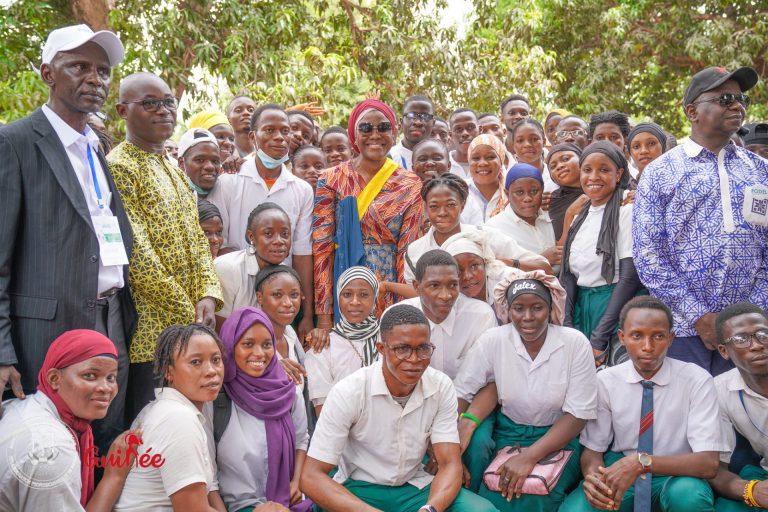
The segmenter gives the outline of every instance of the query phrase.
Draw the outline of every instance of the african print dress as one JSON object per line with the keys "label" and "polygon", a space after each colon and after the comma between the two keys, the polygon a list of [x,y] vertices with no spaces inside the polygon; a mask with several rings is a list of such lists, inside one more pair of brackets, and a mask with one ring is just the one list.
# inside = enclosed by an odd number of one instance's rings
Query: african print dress
{"label": "african print dress", "polygon": [[[416,175],[399,167],[382,188],[360,220],[365,256],[365,265],[375,273],[379,281],[404,282],[404,257],[408,244],[418,238],[423,207],[420,196],[421,182]],[[325,170],[317,182],[312,230],[315,290],[315,314],[333,314],[333,260],[337,213],[340,201],[349,196],[358,196],[366,186],[364,179],[351,166],[347,161],[338,166]],[[377,301],[377,317],[388,306],[395,302],[394,294],[388,293]]]}

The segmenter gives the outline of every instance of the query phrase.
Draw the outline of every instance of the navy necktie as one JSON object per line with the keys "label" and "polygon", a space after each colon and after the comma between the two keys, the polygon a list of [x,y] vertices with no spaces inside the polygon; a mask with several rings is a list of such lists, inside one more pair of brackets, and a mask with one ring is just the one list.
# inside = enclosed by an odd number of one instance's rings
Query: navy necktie
{"label": "navy necktie", "polygon": [[[638,443],[637,449],[638,453],[653,454],[653,390],[654,382],[643,380],[641,383],[643,388]],[[636,479],[634,487],[634,512],[651,512],[651,474],[644,474]]]}

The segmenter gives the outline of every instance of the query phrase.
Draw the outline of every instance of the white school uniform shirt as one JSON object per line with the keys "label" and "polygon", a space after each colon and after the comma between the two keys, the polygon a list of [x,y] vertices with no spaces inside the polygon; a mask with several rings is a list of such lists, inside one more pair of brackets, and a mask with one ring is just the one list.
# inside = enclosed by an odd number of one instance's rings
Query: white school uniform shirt
{"label": "white school uniform shirt", "polygon": [[240,249],[246,249],[247,245],[246,239],[247,221],[250,212],[263,202],[274,202],[286,211],[291,222],[292,236],[291,254],[300,255],[312,255],[311,231],[314,191],[308,183],[292,174],[285,165],[272,188],[268,189],[266,183],[257,170],[254,157],[249,157],[243,164],[239,174],[220,174],[215,186],[206,199],[218,207],[222,216],[225,244]]}
{"label": "white school uniform shirt", "polygon": [[[541,172],[543,181],[543,192],[551,192],[558,189],[560,187],[552,179],[546,163],[544,163],[543,168]],[[511,153],[507,152],[507,156],[512,158],[511,162],[508,166],[504,174],[504,182],[506,183],[507,175],[512,166],[519,162],[516,159]]]}
{"label": "white school uniform shirt", "polygon": [[363,368],[338,382],[331,390],[326,400],[311,440],[308,456],[339,468],[333,479],[341,484],[348,478],[386,486],[400,486],[408,483],[421,490],[432,482],[433,476],[424,471],[422,461],[429,443],[458,443],[457,412],[458,405],[454,388],[449,377],[428,366],[403,408],[395,401],[385,383],[381,360]]}
{"label": "white school uniform shirt", "polygon": [[[268,444],[264,421],[250,414],[232,402],[231,415],[228,423],[217,445],[216,456],[220,494],[226,505],[228,510],[237,510],[266,503],[266,488],[268,473]],[[302,394],[297,389],[295,402],[290,410],[295,432],[295,449],[307,451],[308,442],[306,410]]]}
{"label": "white school uniform shirt", "polygon": [[188,399],[173,387],[155,388],[156,399],[142,409],[130,428],[143,427],[142,443],[139,454],[152,447],[152,454],[161,454],[165,462],[160,468],[135,466],[130,470],[122,492],[114,508],[115,512],[134,511],[173,512],[170,495],[188,486],[197,483],[204,483],[208,493],[219,489],[216,477],[215,451],[212,423],[212,407],[210,403],[204,406],[205,415]]}
{"label": "white school uniform shirt", "polygon": [[389,155],[392,160],[398,165],[404,169],[408,170],[412,170],[412,150],[405,147],[401,140],[401,142],[391,148]]}
{"label": "white school uniform shirt", "polygon": [[478,391],[491,381],[496,383],[501,410],[510,419],[519,424],[534,426],[551,426],[566,412],[578,418],[588,420],[596,417],[597,399],[597,383],[594,359],[589,341],[581,332],[571,328],[550,324],[545,341],[535,360],[531,359],[519,335],[511,323],[488,331],[479,338],[465,359],[455,381],[458,397],[471,403]]}
{"label": "white school uniform shirt", "polygon": [[[723,451],[728,449],[722,441],[718,415],[718,406],[714,394],[713,379],[706,371],[692,363],[688,363],[667,357],[658,371],[650,380],[655,384],[653,388],[653,455],[669,456],[707,451]],[[581,445],[598,452],[614,451],[629,454],[637,451],[643,388],[640,382],[644,379],[635,369],[631,360],[598,373],[598,405],[597,418],[588,422],[580,437]]]}
{"label": "white school uniform shirt", "polygon": [[458,162],[455,157],[456,151],[449,151],[449,159],[451,166],[449,172],[461,177],[466,180],[471,179],[469,168],[469,161],[466,164]]}
{"label": "white school uniform shirt", "polygon": [[[595,253],[600,229],[606,205],[597,206],[590,206],[586,218],[580,227],[573,240],[570,248],[569,261],[570,270],[577,278],[577,286],[588,287],[594,287],[603,286],[608,284],[601,274],[602,256]],[[620,207],[618,232],[616,246],[616,271],[612,283],[617,283],[619,279],[619,260],[632,257],[632,204]]]}
{"label": "white school uniform shirt", "polygon": [[331,389],[335,384],[345,377],[352,374],[363,366],[365,340],[356,341],[350,340],[333,331],[329,333],[330,345],[318,353],[314,349],[306,353],[305,366],[308,376],[308,397],[314,406],[323,405]]}
{"label": "white school uniform shirt", "polygon": [[80,501],[82,485],[80,472],[81,462],[74,436],[61,420],[54,404],[43,392],[28,395],[24,400],[12,399],[2,403],[3,415],[0,426],[0,511],[50,511],[54,510],[83,511]]}
{"label": "white school uniform shirt", "polygon": [[[480,227],[470,224],[461,223],[460,228],[461,232],[481,229],[492,232],[492,235],[488,237],[488,241],[491,248],[495,255],[499,258],[512,260],[527,257],[536,256],[536,254],[522,247],[512,238],[501,232],[500,230],[493,228]],[[434,227],[430,227],[426,234],[408,245],[407,252],[409,258],[414,267],[413,270],[406,260],[404,275],[405,283],[411,283],[415,278],[415,267],[420,257],[427,252],[434,249],[439,249],[442,247],[436,241],[434,237],[435,232]]]}
{"label": "white school uniform shirt", "polygon": [[[443,322],[438,324],[428,320],[430,325],[430,342],[436,346],[430,361],[430,366],[448,375],[452,380],[456,378],[462,362],[480,335],[498,325],[494,311],[487,303],[465,296],[459,293],[456,301],[449,314]],[[401,301],[402,304],[407,304],[415,307],[424,312],[419,296]]]}
{"label": "white school uniform shirt", "polygon": [[[85,201],[91,218],[102,215],[113,216],[110,208],[112,193],[97,154],[99,150],[99,139],[95,132],[87,125],[84,134],[78,132],[67,123],[47,105],[43,105],[41,109],[64,147],[84,196]],[[100,294],[114,287],[120,288],[124,287],[123,266],[119,265],[104,266],[99,258],[97,286],[97,293]],[[96,177],[102,197],[104,208],[99,208],[91,171],[87,156],[87,146],[90,146]]]}
{"label": "white school uniform shirt", "polygon": [[[305,364],[305,354],[301,343],[296,332],[290,324],[285,329],[284,334],[288,347],[288,359],[303,365]],[[296,387],[301,394],[306,384],[306,381],[302,376],[302,382]],[[282,357],[277,353],[278,358]]]}
{"label": "white school uniform shirt", "polygon": [[484,196],[474,184],[470,178],[467,182],[469,189],[469,194],[460,218],[462,223],[480,226],[490,219],[492,214],[503,200],[501,188],[496,191],[490,200],[486,200]]}
{"label": "white school uniform shirt", "polygon": [[258,307],[256,299],[255,276],[261,271],[255,254],[249,254],[247,250],[240,250],[217,257],[214,261],[214,267],[219,278],[223,299],[223,306],[216,314],[227,319],[233,311],[246,306]]}
{"label": "white school uniform shirt", "polygon": [[[761,467],[768,472],[768,435],[768,402],[768,398],[752,390],[744,381],[737,367],[714,378],[714,385],[719,407],[721,431],[723,435],[723,441],[727,447],[726,451],[721,452],[721,461],[729,463],[736,441],[735,430],[748,440],[751,446],[761,458]],[[744,404],[739,397],[740,390],[743,397]]]}
{"label": "white school uniform shirt", "polygon": [[509,204],[503,211],[485,222],[485,226],[500,231],[513,239],[523,248],[536,254],[540,254],[555,245],[555,237],[551,219],[547,213],[541,210],[533,225],[519,217]]}

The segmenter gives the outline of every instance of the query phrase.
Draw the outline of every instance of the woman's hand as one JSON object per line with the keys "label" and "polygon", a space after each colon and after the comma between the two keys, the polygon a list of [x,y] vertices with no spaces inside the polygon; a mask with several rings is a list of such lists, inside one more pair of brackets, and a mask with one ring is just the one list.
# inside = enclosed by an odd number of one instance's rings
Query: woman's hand
{"label": "woman's hand", "polygon": [[603,350],[592,348],[593,353],[595,360],[595,366],[598,367],[605,363],[606,359],[608,355],[608,350]]}
{"label": "woman's hand", "polygon": [[330,329],[326,329],[319,327],[312,330],[309,335],[305,338],[306,344],[305,349],[311,349],[318,353],[319,353],[329,346],[330,342],[330,336],[329,338]]}
{"label": "woman's hand", "polygon": [[290,512],[290,510],[282,505],[274,502],[269,502],[256,506],[253,510],[253,512]]}
{"label": "woman's hand", "polygon": [[593,472],[585,477],[583,487],[586,499],[592,507],[602,510],[615,510],[615,505],[613,498],[613,493],[610,487],[606,485],[601,476],[598,472]]}
{"label": "woman's hand", "polygon": [[303,499],[303,495],[300,489],[300,483],[299,479],[295,478],[290,481],[290,505],[294,505],[299,502]]}
{"label": "woman's hand", "polygon": [[555,245],[543,251],[541,255],[546,258],[551,266],[559,265],[561,263],[563,252],[563,247]]}
{"label": "woman's hand", "polygon": [[425,471],[431,475],[436,475],[438,468],[438,463],[436,457],[435,457],[433,448],[431,443],[429,443],[426,453],[428,457],[428,463],[424,466]]}
{"label": "woman's hand", "polygon": [[520,497],[522,494],[523,485],[538,461],[530,460],[526,455],[526,451],[509,458],[496,472],[500,477],[500,490],[503,497],[510,501],[514,497]]}
{"label": "woman's hand", "polygon": [[460,442],[460,453],[463,454],[466,450],[477,427],[476,423],[471,420],[459,416],[458,427]]}
{"label": "woman's hand", "polygon": [[295,111],[304,111],[315,117],[319,117],[325,115],[326,111],[322,106],[318,105],[318,101],[311,101],[309,102],[295,105],[286,109],[288,112]]}
{"label": "woman's hand", "polygon": [[636,191],[634,190],[629,190],[626,194],[626,196],[622,202],[622,206],[625,205],[634,203],[634,200],[636,195]]}
{"label": "woman's hand", "polygon": [[[305,315],[297,325],[297,336],[301,339],[306,341],[314,327],[313,321],[311,316]],[[306,351],[306,343],[303,343],[303,345]]]}
{"label": "woman's hand", "polygon": [[550,205],[552,192],[543,192],[542,197],[541,209],[544,211],[548,211]]}
{"label": "woman's hand", "polygon": [[231,174],[237,174],[240,172],[240,168],[245,160],[239,156],[239,154],[235,153],[225,160],[222,164],[222,173]]}
{"label": "woman's hand", "polygon": [[137,451],[137,447],[142,444],[142,430],[141,428],[133,430],[126,430],[115,439],[109,448],[106,460],[118,460],[122,463],[115,465],[111,464],[107,464],[105,468],[105,477],[109,476],[117,478],[124,481],[135,463]]}
{"label": "woman's hand", "polygon": [[285,371],[290,379],[297,385],[301,385],[303,381],[303,376],[307,375],[306,371],[303,366],[296,362],[287,358],[281,358],[280,361],[282,364]]}

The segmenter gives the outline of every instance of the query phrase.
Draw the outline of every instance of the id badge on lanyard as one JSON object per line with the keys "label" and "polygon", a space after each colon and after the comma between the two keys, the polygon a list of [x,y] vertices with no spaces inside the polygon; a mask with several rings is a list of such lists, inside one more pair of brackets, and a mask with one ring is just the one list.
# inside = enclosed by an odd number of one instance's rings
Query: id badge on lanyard
{"label": "id badge on lanyard", "polygon": [[[113,215],[102,214],[91,216],[92,223],[97,237],[100,249],[100,258],[103,266],[124,265],[128,265],[128,259],[118,221],[117,217]],[[98,205],[100,212],[104,212],[104,200],[97,177],[90,144],[87,147],[87,157]]]}
{"label": "id badge on lanyard", "polygon": [[742,210],[744,219],[747,223],[760,226],[768,226],[768,185],[749,185],[744,188],[744,202]]}

